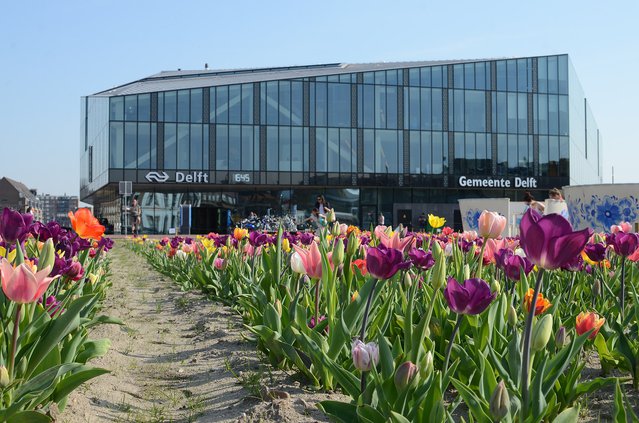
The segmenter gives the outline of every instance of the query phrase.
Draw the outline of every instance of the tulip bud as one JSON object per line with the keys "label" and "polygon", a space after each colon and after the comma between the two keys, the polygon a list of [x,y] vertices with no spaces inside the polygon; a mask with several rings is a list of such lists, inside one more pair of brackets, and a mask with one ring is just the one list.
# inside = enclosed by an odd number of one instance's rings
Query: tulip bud
{"label": "tulip bud", "polygon": [[304,286],[309,286],[311,283],[310,277],[308,275],[304,274],[302,278],[302,282]]}
{"label": "tulip bud", "polygon": [[344,266],[344,264],[343,263],[338,266],[337,265],[336,272],[336,277],[340,278],[341,277],[343,276],[344,270],[343,272]]}
{"label": "tulip bud", "polygon": [[327,222],[330,223],[335,222],[336,218],[335,214],[334,209],[327,209],[326,218]]}
{"label": "tulip bud", "polygon": [[354,232],[349,235],[348,240],[348,245],[346,250],[346,254],[351,257],[356,253],[360,246],[361,242],[358,236],[357,237],[354,233]]}
{"label": "tulip bud", "polygon": [[296,252],[291,255],[290,264],[291,264],[291,268],[294,272],[302,274],[306,274],[306,270],[303,263],[301,256]]}
{"label": "tulip bud", "polygon": [[470,268],[469,264],[465,264],[463,268],[464,280],[466,280],[470,279]]}
{"label": "tulip bud", "polygon": [[510,305],[507,312],[507,318],[508,324],[515,328],[516,325],[518,320],[517,315],[517,313],[515,309],[512,305]]}
{"label": "tulip bud", "polygon": [[531,345],[531,350],[534,352],[540,351],[545,348],[550,338],[552,331],[553,318],[551,314],[545,314],[540,321],[538,321],[533,330]]}
{"label": "tulip bud", "polygon": [[38,259],[38,263],[37,270],[40,271],[44,269],[48,266],[51,270],[53,268],[55,260],[55,249],[52,238],[49,238],[44,244],[40,252]]}
{"label": "tulip bud", "polygon": [[495,279],[493,279],[491,285],[491,291],[492,293],[496,293],[496,295],[499,295],[501,288],[500,283]]}
{"label": "tulip bud", "polygon": [[359,295],[358,291],[356,291],[352,294],[351,298],[351,302],[354,302],[359,296]]}
{"label": "tulip bud", "polygon": [[338,266],[344,262],[344,257],[345,249],[343,240],[340,238],[337,242],[333,250],[332,260],[334,265]]}
{"label": "tulip bud", "polygon": [[355,368],[361,371],[370,371],[374,365],[375,367],[379,361],[379,350],[377,344],[373,342],[366,344],[359,340],[355,340],[352,345],[352,357]]}
{"label": "tulip bud", "polygon": [[556,343],[557,348],[562,348],[565,344],[566,346],[566,330],[564,326],[561,326],[557,332],[555,340],[555,345]]}
{"label": "tulip bud", "polygon": [[601,295],[601,283],[599,279],[595,279],[592,289],[592,293],[594,297],[597,297]]}
{"label": "tulip bud", "polygon": [[510,404],[510,400],[508,392],[505,386],[505,384],[503,380],[498,383],[492,395],[490,400],[489,409],[490,413],[495,421],[499,421],[508,415],[509,411]]}
{"label": "tulip bud", "polygon": [[10,384],[10,378],[7,370],[5,366],[0,366],[0,387],[4,389],[5,388]]}
{"label": "tulip bud", "polygon": [[442,250],[438,242],[434,242],[432,247],[433,253],[435,260],[435,264],[432,271],[432,285],[435,290],[439,290],[446,282],[446,264],[444,255]]}
{"label": "tulip bud", "polygon": [[433,354],[431,351],[428,351],[424,357],[419,364],[420,364],[419,368],[420,376],[423,380],[424,379],[428,378],[432,373],[434,369]]}
{"label": "tulip bud", "polygon": [[280,317],[282,316],[282,305],[280,299],[277,299],[274,304],[274,307]]}
{"label": "tulip bud", "polygon": [[397,390],[400,391],[406,388],[410,384],[412,380],[418,373],[418,369],[416,365],[410,361],[408,361],[403,363],[397,368],[394,379],[394,383]]}
{"label": "tulip bud", "polygon": [[404,287],[408,289],[409,288],[412,286],[412,280],[411,276],[407,271],[404,275],[403,283],[404,281]]}

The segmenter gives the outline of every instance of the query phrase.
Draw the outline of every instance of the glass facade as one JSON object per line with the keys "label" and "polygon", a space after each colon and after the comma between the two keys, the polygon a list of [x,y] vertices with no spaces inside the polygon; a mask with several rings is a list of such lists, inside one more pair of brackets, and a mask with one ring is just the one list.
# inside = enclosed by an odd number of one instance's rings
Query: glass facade
{"label": "glass facade", "polygon": [[[387,214],[395,224],[397,204],[453,204],[448,214],[453,212],[457,198],[509,196],[518,201],[523,192],[492,190],[477,192],[459,184],[459,178],[535,178],[541,198],[550,187],[593,182],[601,177],[601,144],[599,131],[567,55],[485,61],[412,63],[408,66],[387,64],[359,65],[332,65],[214,73],[192,73],[151,77],[155,90],[163,80],[167,86],[160,91],[117,89],[83,98],[82,198],[88,201],[118,180],[133,180],[136,191],[152,194],[154,198],[170,189],[187,202],[191,191],[201,193],[200,204],[216,192],[241,193],[276,189],[294,193],[299,210],[304,192],[311,198],[326,188],[357,192],[355,220],[364,225],[369,210]],[[281,201],[264,201],[263,208],[285,211]],[[223,209],[247,208],[240,193],[236,203],[219,206]],[[180,184],[187,174],[199,178],[196,185]],[[163,226],[153,223],[154,230],[163,231]],[[158,181],[153,173],[169,180]]]}

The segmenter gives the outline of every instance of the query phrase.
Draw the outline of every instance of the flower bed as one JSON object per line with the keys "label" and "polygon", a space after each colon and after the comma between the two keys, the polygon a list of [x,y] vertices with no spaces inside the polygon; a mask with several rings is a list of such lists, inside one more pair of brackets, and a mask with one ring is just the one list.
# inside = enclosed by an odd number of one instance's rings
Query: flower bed
{"label": "flower bed", "polygon": [[[379,226],[371,233],[334,222],[316,234],[279,232],[275,236],[238,229],[231,235],[212,234],[195,238],[134,239],[133,248],[146,255],[155,268],[173,277],[182,289],[201,289],[213,299],[230,305],[241,314],[259,346],[274,366],[296,369],[311,384],[328,390],[339,388],[352,397],[349,403],[325,401],[318,405],[337,422],[427,422],[452,421],[462,415],[474,421],[564,422],[577,421],[582,397],[609,386],[615,386],[615,412],[619,422],[635,416],[619,383],[632,378],[636,390],[639,383],[639,306],[637,300],[639,234],[631,233],[628,225],[614,226],[609,234],[592,234],[592,230],[573,231],[569,222],[559,215],[541,216],[529,210],[522,220],[519,238],[500,238],[507,220],[495,213],[485,212],[479,217],[479,232],[456,233],[445,227],[440,232],[416,233]],[[580,376],[589,350],[598,352],[603,375],[586,381]],[[431,227],[445,224],[431,215]]]}
{"label": "flower bed", "polygon": [[83,383],[109,371],[87,365],[90,359],[105,354],[110,344],[109,339],[89,339],[88,330],[98,324],[120,322],[98,314],[109,284],[107,279],[108,263],[104,255],[112,246],[112,241],[102,237],[104,229],[86,208],[70,215],[74,230],[66,230],[55,222],[43,223],[34,221],[32,215],[4,209],[0,219],[0,278],[2,285],[0,296],[0,316],[2,327],[0,334],[0,420],[11,422],[41,422],[52,421],[49,411],[54,403],[58,409],[64,409],[69,394]]}

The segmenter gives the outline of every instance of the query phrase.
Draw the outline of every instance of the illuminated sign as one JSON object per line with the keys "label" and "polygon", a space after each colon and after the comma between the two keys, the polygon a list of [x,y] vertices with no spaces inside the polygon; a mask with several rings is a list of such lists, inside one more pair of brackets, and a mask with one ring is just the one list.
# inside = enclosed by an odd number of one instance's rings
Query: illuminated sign
{"label": "illuminated sign", "polygon": [[534,177],[520,178],[522,177],[508,178],[484,178],[480,177],[476,178],[471,178],[464,176],[460,176],[458,180],[458,185],[461,187],[494,188],[538,188],[537,181]]}

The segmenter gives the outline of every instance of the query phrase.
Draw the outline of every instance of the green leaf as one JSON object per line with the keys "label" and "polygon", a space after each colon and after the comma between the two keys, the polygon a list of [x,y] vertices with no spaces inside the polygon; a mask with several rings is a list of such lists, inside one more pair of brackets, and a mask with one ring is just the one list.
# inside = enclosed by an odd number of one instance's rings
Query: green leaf
{"label": "green leaf", "polygon": [[104,315],[101,315],[96,317],[92,320],[85,324],[84,327],[88,329],[89,328],[97,325],[104,324],[109,324],[124,325],[124,322],[120,319],[117,318]]}
{"label": "green leaf", "polygon": [[28,361],[28,367],[25,376],[29,377],[41,362],[60,341],[79,326],[80,322],[80,314],[87,304],[89,304],[94,297],[93,295],[89,295],[78,298],[74,301],[62,315],[51,321],[54,323],[50,324],[41,337],[33,346],[33,353]]}
{"label": "green leaf", "polygon": [[451,378],[450,381],[457,390],[472,414],[479,422],[490,422],[491,420],[488,414],[488,403],[484,400],[480,399],[476,394],[463,383],[457,379]]}
{"label": "green leaf", "polygon": [[395,423],[410,423],[410,421],[406,418],[400,414],[397,413],[393,411],[391,411],[389,421]]}
{"label": "green leaf", "polygon": [[5,421],[8,423],[47,423],[52,421],[52,419],[44,414],[33,411],[22,411],[14,414]]}
{"label": "green leaf", "polygon": [[357,406],[353,404],[336,401],[326,400],[318,403],[317,407],[326,414],[333,420],[340,423],[352,423],[358,421],[357,412]]}
{"label": "green leaf", "polygon": [[[578,422],[579,412],[579,407],[572,407],[567,409],[566,409],[556,417],[553,421],[553,423],[574,423]],[[625,423],[625,419],[624,422]]]}
{"label": "green leaf", "polygon": [[615,404],[614,409],[614,422],[619,423],[627,423],[627,418],[625,409],[625,405],[623,399],[623,394],[620,385],[619,381],[617,380],[615,391],[615,395],[614,400]]}
{"label": "green leaf", "polygon": [[101,339],[99,340],[90,340],[83,344],[84,350],[78,354],[75,361],[79,363],[85,364],[91,359],[96,357],[100,357],[106,354],[112,342],[108,339]]}
{"label": "green leaf", "polygon": [[382,370],[381,372],[383,379],[387,379],[393,376],[394,370],[394,358],[387,340],[380,331],[378,335],[378,340],[379,354]]}
{"label": "green leaf", "polygon": [[384,417],[380,412],[368,405],[364,404],[357,407],[357,416],[359,417],[359,421],[367,423],[385,423],[386,419]]}
{"label": "green leaf", "polygon": [[63,399],[84,382],[103,374],[110,373],[110,371],[102,368],[93,368],[86,366],[82,366],[74,371],[74,373],[61,380],[56,386],[52,396],[52,400],[57,403]]}

